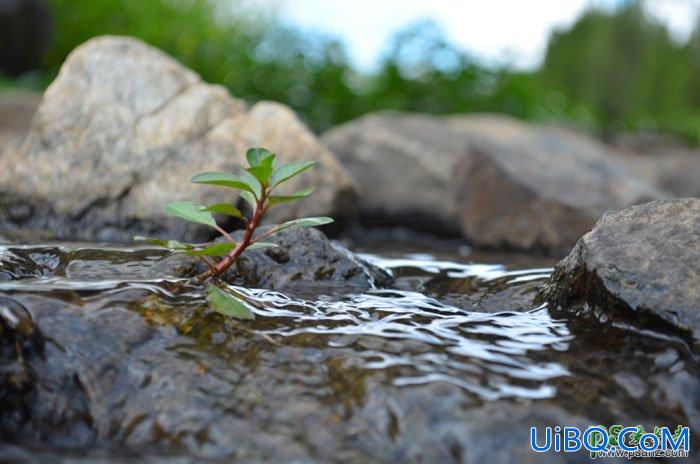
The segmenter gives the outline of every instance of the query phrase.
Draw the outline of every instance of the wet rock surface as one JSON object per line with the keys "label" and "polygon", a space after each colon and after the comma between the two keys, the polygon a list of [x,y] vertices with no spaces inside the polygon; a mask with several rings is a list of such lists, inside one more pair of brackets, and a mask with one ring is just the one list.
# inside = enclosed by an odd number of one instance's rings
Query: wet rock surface
{"label": "wet rock surface", "polygon": [[346,123],[324,134],[322,139],[360,183],[363,213],[370,216],[392,217],[407,226],[424,227],[432,218],[446,230],[459,229],[474,244],[482,247],[538,250],[564,255],[581,235],[587,231],[604,212],[642,202],[664,198],[664,194],[616,159],[613,151],[591,138],[562,129],[529,125],[508,117],[491,115],[433,116],[392,113],[379,113]]}
{"label": "wet rock surface", "polygon": [[663,322],[689,334],[697,343],[700,337],[700,199],[673,199],[636,206],[604,215],[591,231],[582,237],[568,256],[557,265],[545,297],[552,305],[568,310],[587,312],[594,308],[613,316],[630,316],[634,319],[656,323]]}
{"label": "wet rock surface", "polygon": [[[236,264],[235,272],[229,274],[224,280],[235,284],[284,292],[315,294],[322,292],[353,292],[367,290],[374,287],[388,287],[391,283],[392,279],[385,271],[358,258],[340,243],[328,240],[320,230],[305,228],[292,228],[270,238],[269,242],[278,245],[264,249],[247,251]],[[239,240],[242,236],[242,232],[234,233],[234,239]],[[261,229],[262,234],[266,229]]]}
{"label": "wet rock surface", "polygon": [[164,216],[161,204],[184,199],[208,203],[221,201],[222,189],[192,185],[188,181],[194,173],[205,171],[235,171],[244,160],[245,150],[252,146],[263,146],[278,152],[279,163],[312,159],[320,161],[317,167],[284,186],[292,191],[308,186],[316,186],[316,193],[308,199],[290,206],[270,211],[269,220],[277,222],[307,215],[351,215],[355,198],[354,184],[335,158],[286,106],[272,102],[261,102],[250,107],[243,101],[232,97],[223,87],[204,83],[200,77],[161,52],[136,39],[110,36],[92,39],[73,51],[64,64],[57,78],[46,91],[21,150],[11,150],[0,158],[0,195],[10,198],[12,203],[23,202],[35,208],[31,215],[11,216],[0,205],[0,214],[16,226],[51,229],[58,238],[129,241],[133,236],[164,232],[173,237],[208,239],[207,231]]}
{"label": "wet rock surface", "polygon": [[[248,251],[220,278],[227,283],[296,294],[316,294],[320,292],[343,293],[367,290],[377,287],[387,287],[391,282],[391,277],[381,269],[360,259],[341,244],[330,240],[319,230],[306,228],[291,228],[265,240],[277,246]],[[64,258],[61,267],[54,271],[71,279],[95,280],[128,278],[133,279],[154,279],[171,277],[193,277],[208,269],[200,259],[181,254],[155,250],[145,250],[138,261],[132,255],[101,251],[93,249],[83,252],[77,251]],[[21,257],[16,263],[16,269],[23,270]],[[243,236],[241,231],[232,235],[237,241]]]}
{"label": "wet rock surface", "polygon": [[[416,462],[479,462],[488,455],[490,462],[559,462],[558,458],[533,456],[529,450],[529,426],[552,423],[583,426],[591,420],[574,417],[553,406],[516,405],[505,402],[479,406],[459,387],[442,382],[405,390],[384,385],[373,376],[339,360],[353,354],[353,350],[296,346],[274,346],[261,337],[247,335],[211,316],[191,316],[198,327],[187,335],[166,324],[151,321],[124,307],[83,307],[40,297],[20,297],[16,299],[31,308],[42,330],[50,331],[52,340],[41,356],[26,359],[37,377],[22,424],[13,429],[10,438],[19,442],[93,449],[118,443],[129,449],[178,452],[197,458],[231,458],[272,462],[299,460],[394,462],[404,460]],[[515,433],[503,433],[507,423],[515,427]],[[462,409],[464,402],[474,405],[467,412]],[[53,385],[59,372],[63,385]],[[8,422],[1,423],[6,434]],[[232,368],[231,359],[240,360]]]}
{"label": "wet rock surface", "polygon": [[[390,288],[337,293],[332,275],[312,293],[289,282],[287,274],[302,267],[305,279],[315,279],[317,258],[331,261],[338,250],[316,230],[292,229],[278,237],[283,252],[256,251],[247,258],[256,265],[255,274],[231,276],[255,313],[255,321],[230,320],[208,309],[202,288],[153,271],[157,267],[174,270],[166,252],[156,249],[67,244],[46,247],[11,245],[0,248],[0,394],[7,400],[0,416],[0,460],[15,462],[121,462],[128,459],[149,462],[199,462],[206,460],[273,462],[444,462],[449,463],[588,462],[588,454],[534,454],[530,449],[529,427],[605,424],[690,425],[692,435],[700,429],[700,376],[697,356],[682,339],[652,336],[642,331],[550,313],[533,302],[534,293],[549,280],[549,261],[523,256],[520,267],[503,266],[502,261],[519,262],[517,257],[469,255],[455,262],[456,253],[435,256],[369,252],[359,255],[369,269],[380,267],[393,278]],[[340,270],[354,262],[345,258],[335,261]],[[258,284],[247,284],[252,275]]]}

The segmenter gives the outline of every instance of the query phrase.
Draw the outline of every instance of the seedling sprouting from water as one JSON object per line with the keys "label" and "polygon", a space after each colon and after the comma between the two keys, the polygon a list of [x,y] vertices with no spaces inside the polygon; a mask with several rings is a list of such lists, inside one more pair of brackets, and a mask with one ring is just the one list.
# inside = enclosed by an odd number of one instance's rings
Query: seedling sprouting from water
{"label": "seedling sprouting from water", "polygon": [[[228,270],[245,250],[266,247],[275,245],[262,241],[266,238],[290,227],[311,227],[331,223],[332,219],[328,217],[312,217],[293,220],[272,227],[267,231],[255,238],[254,234],[265,214],[271,207],[284,203],[299,200],[308,196],[313,192],[313,188],[306,188],[288,195],[274,195],[273,191],[281,184],[312,167],[316,161],[290,163],[275,169],[275,154],[264,148],[250,148],[245,155],[249,165],[240,176],[218,172],[208,172],[197,174],[190,181],[194,183],[218,186],[238,190],[240,195],[251,207],[251,214],[247,217],[232,203],[218,203],[208,206],[186,201],[170,203],[163,207],[167,214],[193,222],[211,227],[222,235],[226,241],[205,245],[188,244],[173,240],[147,239],[152,243],[202,259],[209,269],[194,278],[197,283],[203,283],[219,276]],[[217,312],[242,319],[251,319],[252,315],[248,308],[228,293],[209,283],[207,287],[207,298],[210,304]],[[242,239],[237,243],[230,234],[217,224],[213,213],[230,216],[244,222],[245,228]]]}

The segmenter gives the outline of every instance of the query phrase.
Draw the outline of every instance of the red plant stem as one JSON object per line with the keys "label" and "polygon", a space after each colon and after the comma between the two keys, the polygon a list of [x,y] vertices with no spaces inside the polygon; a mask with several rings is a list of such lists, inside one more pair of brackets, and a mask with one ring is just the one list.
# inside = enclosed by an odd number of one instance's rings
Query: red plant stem
{"label": "red plant stem", "polygon": [[249,245],[252,239],[253,234],[263,214],[266,197],[266,192],[263,191],[259,200],[257,201],[254,213],[247,225],[242,241],[218,263],[207,271],[195,277],[196,283],[201,283],[211,278],[222,274],[230,267]]}
{"label": "red plant stem", "polygon": [[235,243],[235,241],[228,232],[227,232],[223,229],[217,225],[215,225],[214,228],[220,233],[231,243]]}

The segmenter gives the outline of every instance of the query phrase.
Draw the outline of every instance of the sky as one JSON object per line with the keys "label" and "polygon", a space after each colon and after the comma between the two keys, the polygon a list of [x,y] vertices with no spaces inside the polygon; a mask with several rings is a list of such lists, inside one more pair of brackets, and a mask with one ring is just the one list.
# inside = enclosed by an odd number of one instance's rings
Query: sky
{"label": "sky", "polygon": [[[555,30],[572,24],[581,13],[590,7],[612,8],[626,0],[258,0],[253,3],[275,10],[284,21],[304,29],[332,35],[344,41],[352,60],[360,69],[371,70],[376,65],[392,35],[403,26],[420,19],[432,19],[442,28],[448,39],[475,57],[488,64],[509,64],[519,69],[533,69],[541,63],[549,35]],[[667,24],[674,38],[684,40],[691,32],[700,11],[700,0],[646,0],[647,11]]]}

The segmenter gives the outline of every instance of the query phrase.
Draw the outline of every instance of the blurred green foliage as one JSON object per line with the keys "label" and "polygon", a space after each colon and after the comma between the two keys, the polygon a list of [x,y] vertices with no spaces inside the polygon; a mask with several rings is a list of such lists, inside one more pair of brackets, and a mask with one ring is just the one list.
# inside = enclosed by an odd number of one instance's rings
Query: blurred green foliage
{"label": "blurred green foliage", "polygon": [[583,107],[588,111],[588,124],[606,134],[627,130],[666,131],[678,134],[697,142],[700,136],[700,37],[697,30],[688,44],[679,44],[673,41],[665,27],[647,17],[639,3],[631,3],[611,14],[598,11],[590,11],[583,16],[568,30],[557,33],[551,37],[543,66],[539,74],[541,87],[562,93],[566,97],[565,112],[571,114],[576,106]]}
{"label": "blurred green foliage", "polygon": [[302,32],[284,25],[278,20],[238,8],[240,3],[220,0],[49,0],[54,16],[54,36],[39,75],[24,77],[23,85],[47,86],[71,50],[91,37],[105,33],[136,36],[165,51],[201,74],[206,81],[223,84],[236,96],[252,102],[264,99],[281,101],[293,107],[317,132],[371,111],[387,109],[433,113],[486,111],[506,113],[529,120],[541,121],[553,119],[573,123],[605,135],[627,130],[667,131],[696,142],[700,141],[700,31],[686,44],[676,44],[663,27],[646,16],[637,2],[629,2],[614,12],[589,10],[567,31],[560,31],[552,35],[542,69],[532,72],[514,72],[506,68],[488,68],[448,42],[435,24],[423,21],[409,25],[393,38],[378,69],[370,75],[358,73],[351,65],[341,43],[330,37]]}

